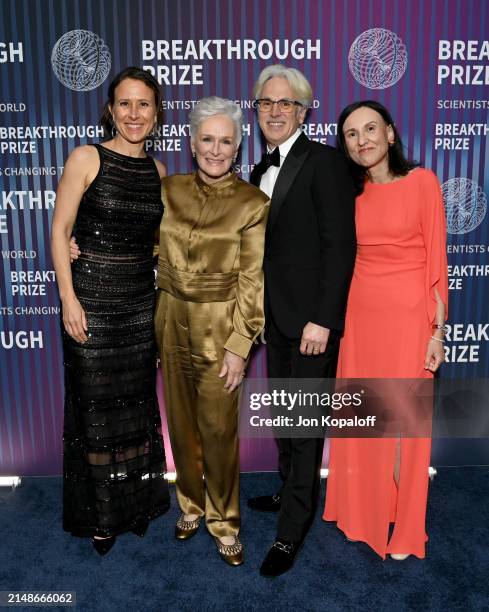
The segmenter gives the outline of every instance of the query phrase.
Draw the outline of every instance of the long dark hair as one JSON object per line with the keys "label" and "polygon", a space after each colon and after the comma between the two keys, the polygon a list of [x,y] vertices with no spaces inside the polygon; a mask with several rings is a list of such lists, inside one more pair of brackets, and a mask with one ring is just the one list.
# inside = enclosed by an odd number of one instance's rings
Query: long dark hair
{"label": "long dark hair", "polygon": [[109,85],[107,99],[100,122],[104,129],[107,136],[111,137],[114,124],[110,107],[113,106],[115,98],[115,91],[118,85],[126,79],[132,79],[141,81],[153,90],[157,112],[157,125],[161,125],[163,120],[162,99],[160,88],[156,79],[148,72],[138,67],[127,67],[116,75]]}
{"label": "long dark hair", "polygon": [[344,124],[349,115],[358,109],[364,107],[370,108],[380,114],[386,124],[392,128],[394,135],[394,141],[388,150],[388,163],[390,172],[395,176],[405,176],[411,170],[419,165],[417,162],[407,159],[404,154],[402,142],[392,117],[388,110],[379,102],[371,100],[363,100],[348,105],[340,114],[337,125],[337,147],[344,155],[348,161],[354,182],[355,191],[358,196],[363,192],[367,169],[353,162],[348,152],[343,131]]}

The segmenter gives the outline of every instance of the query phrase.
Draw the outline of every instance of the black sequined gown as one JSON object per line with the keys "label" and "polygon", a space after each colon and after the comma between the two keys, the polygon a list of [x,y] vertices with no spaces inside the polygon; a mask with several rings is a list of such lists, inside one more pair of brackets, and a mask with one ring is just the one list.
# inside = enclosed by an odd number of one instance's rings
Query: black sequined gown
{"label": "black sequined gown", "polygon": [[160,181],[154,161],[150,158],[130,158],[96,144],[100,159],[100,170],[81,200],[74,231],[81,255],[72,268],[74,290],[88,318],[88,341],[81,346],[63,331],[65,377],[64,466],[64,499],[63,528],[77,536],[111,536],[130,530],[165,512],[169,506],[168,486],[164,478],[166,468],[160,417],[155,387],[156,357],[153,319],[155,294],[152,256],[154,235],[162,216],[163,209],[160,192]]}

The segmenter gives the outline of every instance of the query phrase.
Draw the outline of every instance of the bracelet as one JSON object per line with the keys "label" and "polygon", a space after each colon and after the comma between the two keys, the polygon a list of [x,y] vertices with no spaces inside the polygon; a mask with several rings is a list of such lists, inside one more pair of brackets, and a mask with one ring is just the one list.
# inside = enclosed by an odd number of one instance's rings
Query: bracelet
{"label": "bracelet", "polygon": [[441,324],[433,324],[432,327],[432,329],[436,329],[441,330],[446,333],[448,332],[448,328],[445,325]]}
{"label": "bracelet", "polygon": [[437,338],[433,336],[430,336],[430,338],[437,341],[441,343],[444,343],[444,340]]}

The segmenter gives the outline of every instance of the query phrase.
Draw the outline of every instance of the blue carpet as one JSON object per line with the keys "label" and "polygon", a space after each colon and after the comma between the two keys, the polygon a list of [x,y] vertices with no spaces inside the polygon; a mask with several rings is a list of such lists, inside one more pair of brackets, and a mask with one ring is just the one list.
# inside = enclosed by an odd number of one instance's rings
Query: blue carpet
{"label": "blue carpet", "polygon": [[204,528],[189,542],[178,542],[172,537],[177,511],[172,486],[172,507],[168,514],[153,522],[143,540],[130,533],[121,536],[107,556],[101,559],[87,540],[70,537],[61,530],[61,478],[26,478],[16,491],[0,490],[0,590],[76,590],[77,610],[104,612],[132,610],[213,611],[267,610],[356,611],[489,611],[489,468],[440,468],[430,490],[428,517],[429,540],[426,560],[410,558],[403,562],[383,561],[364,544],[347,542],[335,526],[320,520],[321,501],[316,520],[292,570],[275,580],[259,577],[258,568],[274,537],[276,515],[253,512],[243,503],[248,496],[271,493],[278,482],[275,474],[244,474],[241,483],[243,514],[242,538],[246,555],[245,565],[237,568],[227,567],[218,555],[214,544]]}

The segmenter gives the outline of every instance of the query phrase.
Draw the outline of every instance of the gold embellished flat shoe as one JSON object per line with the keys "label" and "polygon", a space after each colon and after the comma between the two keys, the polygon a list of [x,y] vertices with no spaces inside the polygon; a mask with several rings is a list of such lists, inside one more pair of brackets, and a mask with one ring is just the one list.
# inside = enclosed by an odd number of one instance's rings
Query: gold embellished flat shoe
{"label": "gold embellished flat shoe", "polygon": [[218,537],[214,537],[218,550],[220,556],[228,565],[235,566],[241,565],[243,562],[243,546],[238,537],[239,536],[234,536],[234,543],[229,545],[224,544],[220,541]]}
{"label": "gold embellished flat shoe", "polygon": [[194,520],[191,521],[185,520],[185,516],[182,512],[179,517],[176,524],[175,529],[175,538],[179,540],[187,540],[194,536],[198,529],[201,521],[201,517],[199,516]]}

